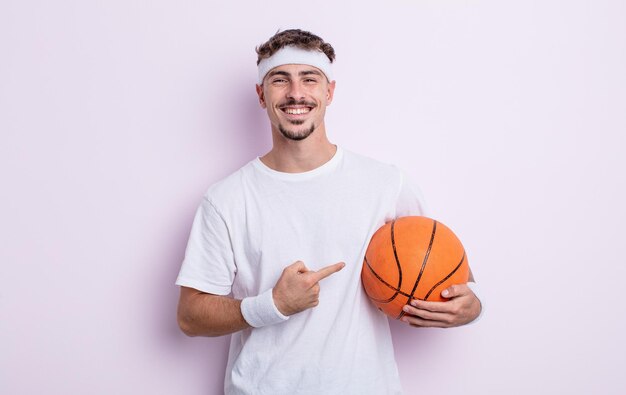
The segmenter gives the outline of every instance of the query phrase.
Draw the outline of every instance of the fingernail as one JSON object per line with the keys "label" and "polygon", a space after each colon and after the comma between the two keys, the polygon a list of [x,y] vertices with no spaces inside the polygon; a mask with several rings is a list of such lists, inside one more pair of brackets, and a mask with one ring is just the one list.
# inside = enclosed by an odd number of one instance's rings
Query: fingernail
{"label": "fingernail", "polygon": [[411,300],[411,305],[415,307],[417,307],[417,302],[418,301],[414,300],[412,302]]}
{"label": "fingernail", "polygon": [[449,291],[447,289],[442,292],[442,296],[447,297],[449,295]]}
{"label": "fingernail", "polygon": [[404,306],[403,309],[404,312],[409,312],[409,308],[410,310],[409,306]]}

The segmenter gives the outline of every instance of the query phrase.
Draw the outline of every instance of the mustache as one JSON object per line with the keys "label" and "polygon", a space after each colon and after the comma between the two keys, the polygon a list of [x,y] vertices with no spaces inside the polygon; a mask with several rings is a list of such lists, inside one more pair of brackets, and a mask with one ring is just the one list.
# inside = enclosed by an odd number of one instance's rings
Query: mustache
{"label": "mustache", "polygon": [[279,104],[279,108],[283,108],[289,106],[304,106],[313,108],[316,107],[316,104],[312,102],[304,101],[306,100],[296,101],[295,99],[291,99],[283,103]]}

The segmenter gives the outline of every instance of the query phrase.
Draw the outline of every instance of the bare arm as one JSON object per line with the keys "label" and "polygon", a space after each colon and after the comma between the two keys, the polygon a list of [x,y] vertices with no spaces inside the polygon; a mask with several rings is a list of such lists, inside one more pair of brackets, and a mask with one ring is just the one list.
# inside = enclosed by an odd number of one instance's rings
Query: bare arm
{"label": "bare arm", "polygon": [[[241,311],[241,301],[230,297],[205,293],[192,288],[181,286],[177,317],[179,326],[184,333],[189,336],[220,336],[229,334],[252,327],[245,320]],[[282,274],[272,291],[275,306],[283,315],[291,315],[316,306],[318,302],[320,289],[319,282],[323,279],[340,270],[346,265],[342,262],[337,263],[315,271],[308,270],[302,261],[298,261],[284,269]]]}
{"label": "bare arm", "polygon": [[205,293],[192,288],[185,287],[181,287],[177,316],[179,326],[184,333],[189,336],[221,336],[236,332],[251,327],[243,318],[240,308],[241,301],[227,296],[223,296]]}

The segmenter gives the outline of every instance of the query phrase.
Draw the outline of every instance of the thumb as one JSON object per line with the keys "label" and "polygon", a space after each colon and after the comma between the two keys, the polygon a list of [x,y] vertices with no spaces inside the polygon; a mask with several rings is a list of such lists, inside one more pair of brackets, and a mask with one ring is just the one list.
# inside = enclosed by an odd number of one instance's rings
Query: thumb
{"label": "thumb", "polygon": [[441,292],[441,296],[445,298],[452,298],[457,297],[463,294],[464,292],[463,293],[464,288],[468,288],[467,287],[466,285],[454,284],[456,285],[452,285],[445,289]]}
{"label": "thumb", "polygon": [[308,267],[305,265],[303,261],[302,261],[299,260],[290,265],[290,267],[291,269],[296,271],[298,273],[304,273],[309,271]]}

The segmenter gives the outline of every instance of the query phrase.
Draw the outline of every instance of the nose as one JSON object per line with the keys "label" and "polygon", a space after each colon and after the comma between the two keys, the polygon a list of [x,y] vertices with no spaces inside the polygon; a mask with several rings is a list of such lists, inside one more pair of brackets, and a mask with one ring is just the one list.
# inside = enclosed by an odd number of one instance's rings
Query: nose
{"label": "nose", "polygon": [[291,81],[289,88],[287,92],[287,97],[291,99],[298,100],[303,100],[304,98],[304,91],[301,85],[298,81],[293,81],[292,83]]}

